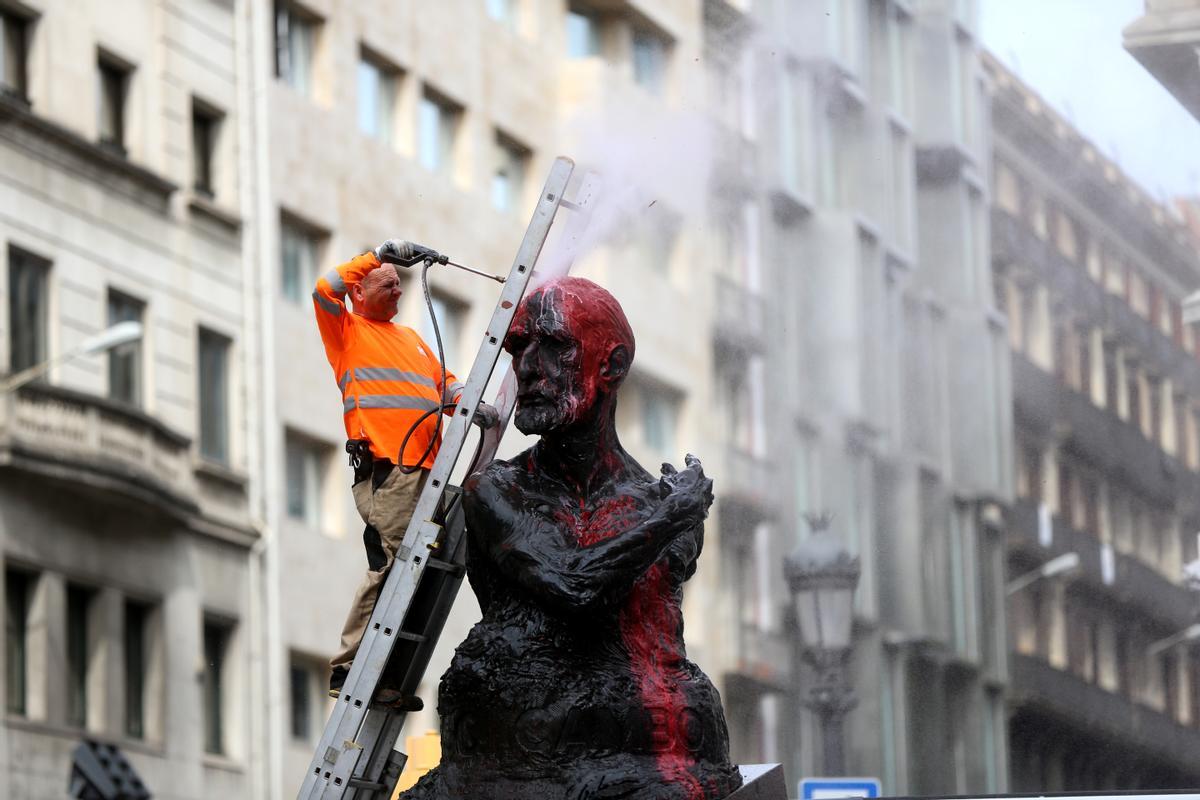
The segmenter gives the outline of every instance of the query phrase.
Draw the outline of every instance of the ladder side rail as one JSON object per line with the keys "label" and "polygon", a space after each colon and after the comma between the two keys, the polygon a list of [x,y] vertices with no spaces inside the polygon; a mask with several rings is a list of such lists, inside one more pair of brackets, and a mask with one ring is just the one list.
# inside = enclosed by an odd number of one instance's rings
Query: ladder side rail
{"label": "ladder side rail", "polygon": [[498,359],[501,344],[533,272],[533,267],[551,228],[574,166],[570,159],[558,158],[554,163],[485,335],[462,395],[459,412],[452,416],[439,452],[391,570],[382,590],[339,700],[327,724],[299,795],[300,800],[341,799],[349,788],[349,782],[363,748],[356,739],[378,681],[390,655],[400,623],[389,625],[388,620],[403,621],[404,611],[426,566],[423,555],[431,550],[442,529],[432,519],[465,439],[472,417]]}

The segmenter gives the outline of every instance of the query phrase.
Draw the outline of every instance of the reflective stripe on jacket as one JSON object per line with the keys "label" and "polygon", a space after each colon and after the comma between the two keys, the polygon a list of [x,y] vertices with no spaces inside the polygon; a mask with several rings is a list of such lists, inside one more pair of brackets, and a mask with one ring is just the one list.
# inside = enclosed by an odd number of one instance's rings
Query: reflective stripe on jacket
{"label": "reflective stripe on jacket", "polygon": [[[423,414],[443,403],[457,403],[463,387],[449,370],[446,374],[447,386],[441,387],[441,370],[436,354],[412,328],[388,322],[375,321],[349,311],[344,301],[348,291],[381,263],[369,251],[319,277],[313,296],[317,324],[343,400],[344,422],[348,438],[370,440],[373,456],[414,467],[436,434],[436,417],[431,413],[411,436],[403,454],[399,451],[406,433]],[[437,443],[421,466],[430,467],[437,452]]]}

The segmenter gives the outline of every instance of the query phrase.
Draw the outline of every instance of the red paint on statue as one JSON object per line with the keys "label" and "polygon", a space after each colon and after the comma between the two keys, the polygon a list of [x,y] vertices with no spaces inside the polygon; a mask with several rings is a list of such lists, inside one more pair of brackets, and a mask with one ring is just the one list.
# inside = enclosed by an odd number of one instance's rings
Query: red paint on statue
{"label": "red paint on statue", "polygon": [[[688,748],[688,732],[686,725],[687,700],[675,675],[684,657],[679,646],[683,613],[673,600],[669,582],[669,573],[665,562],[659,562],[636,582],[619,616],[622,639],[629,654],[631,670],[637,681],[643,704],[651,713],[656,728],[653,733],[657,751],[657,767],[665,781],[682,785],[689,798],[704,798],[704,789],[691,771],[696,762]],[[573,533],[580,546],[587,547],[610,538],[624,526],[618,524],[621,518],[637,511],[633,497],[623,496],[607,501],[590,513],[581,499],[578,513],[562,510],[555,516]]]}

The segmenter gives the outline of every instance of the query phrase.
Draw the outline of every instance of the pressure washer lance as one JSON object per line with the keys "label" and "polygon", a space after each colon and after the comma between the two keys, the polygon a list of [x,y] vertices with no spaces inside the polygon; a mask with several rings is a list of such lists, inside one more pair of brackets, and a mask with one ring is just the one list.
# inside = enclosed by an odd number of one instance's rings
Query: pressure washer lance
{"label": "pressure washer lance", "polygon": [[400,259],[390,255],[384,258],[385,262],[404,267],[409,268],[418,263],[428,260],[434,263],[452,266],[471,273],[494,280],[502,284],[506,282],[505,277],[488,273],[450,260],[447,256],[427,247],[415,244],[411,244],[413,255],[406,259]]}

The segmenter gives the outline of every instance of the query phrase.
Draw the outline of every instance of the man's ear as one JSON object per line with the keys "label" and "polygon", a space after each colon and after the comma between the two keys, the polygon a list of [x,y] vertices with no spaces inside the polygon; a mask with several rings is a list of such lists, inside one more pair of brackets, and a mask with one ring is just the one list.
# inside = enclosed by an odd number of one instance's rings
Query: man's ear
{"label": "man's ear", "polygon": [[628,349],[624,344],[617,344],[610,352],[608,356],[600,365],[600,376],[612,385],[619,385],[627,375],[630,368],[630,360]]}

